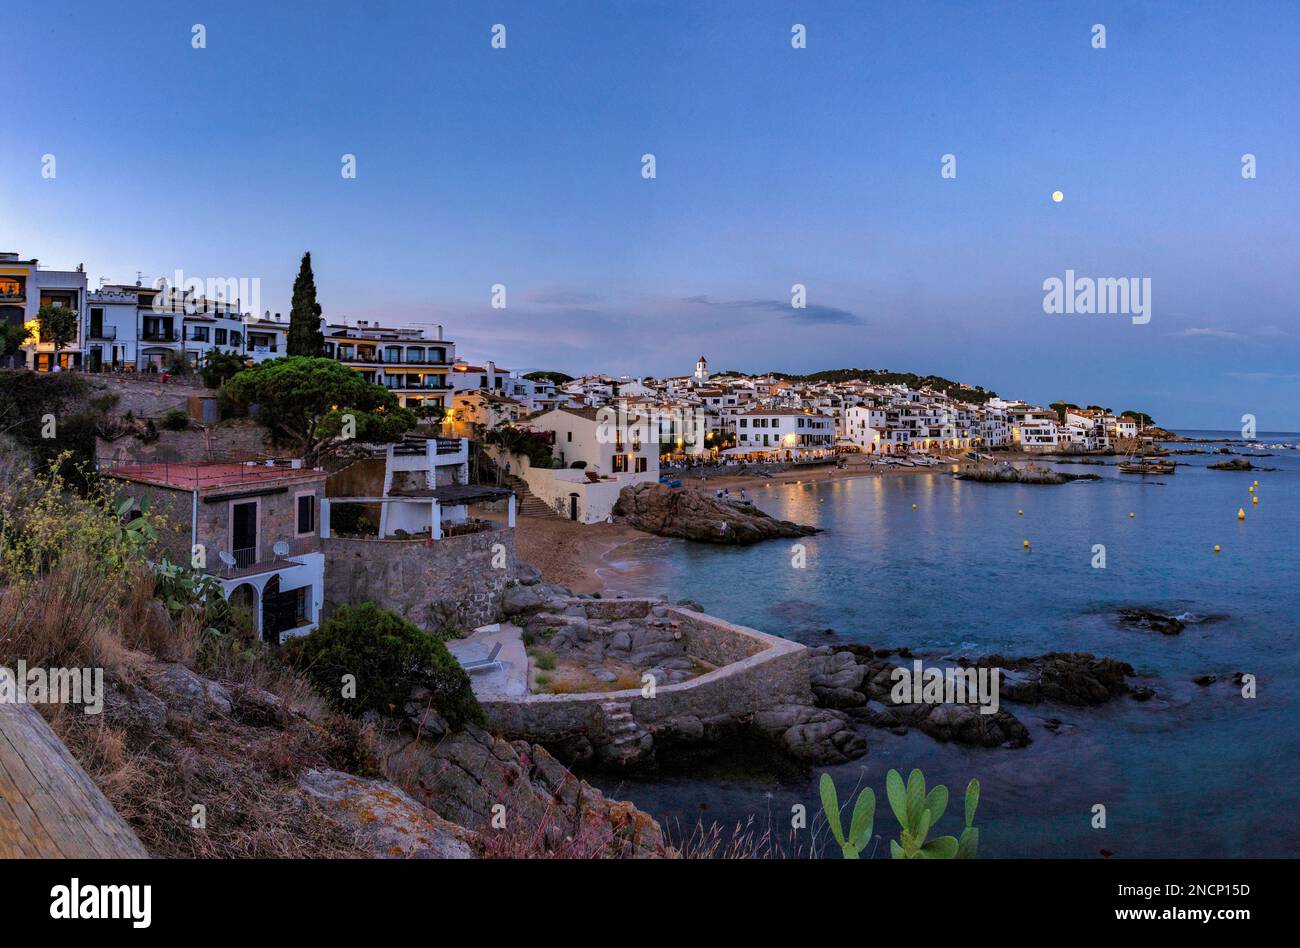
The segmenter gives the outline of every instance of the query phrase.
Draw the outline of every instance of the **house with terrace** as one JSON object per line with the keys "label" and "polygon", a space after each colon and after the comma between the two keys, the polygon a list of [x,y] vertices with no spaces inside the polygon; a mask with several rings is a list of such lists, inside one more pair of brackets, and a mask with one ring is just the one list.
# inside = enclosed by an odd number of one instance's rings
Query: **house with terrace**
{"label": "house with terrace", "polygon": [[516,500],[510,489],[468,483],[468,443],[465,439],[407,437],[398,443],[371,449],[371,454],[329,476],[322,505],[320,529],[328,579],[325,603],[327,612],[342,604],[371,600],[430,631],[467,628],[495,621],[507,583],[514,578],[516,567],[514,539]]}
{"label": "house with terrace", "polygon": [[550,433],[553,438],[554,467],[536,467],[526,455],[506,455],[502,449],[490,449],[501,467],[518,473],[530,493],[565,518],[591,524],[609,519],[622,488],[645,481],[658,481],[660,470],[660,426],[657,418],[625,403],[616,406],[576,408],[563,407],[530,415],[518,423],[521,428]]}
{"label": "house with terrace", "polygon": [[426,338],[424,329],[417,327],[386,328],[365,320],[358,320],[355,325],[325,325],[324,353],[359,372],[368,381],[392,390],[401,405],[413,409],[450,410],[453,387],[449,377],[455,356],[454,342],[442,338],[442,326],[435,326],[433,338]]}
{"label": "house with terrace", "polygon": [[101,472],[121,483],[118,496],[132,498],[139,510],[146,501],[151,512],[161,517],[159,537],[163,554],[170,562],[195,568],[216,580],[227,599],[251,612],[257,634],[265,641],[278,644],[283,637],[304,634],[317,627],[325,600],[325,561],[320,542],[320,524],[326,477],[323,470],[304,468],[299,461],[272,459],[248,461],[218,461],[101,465]]}

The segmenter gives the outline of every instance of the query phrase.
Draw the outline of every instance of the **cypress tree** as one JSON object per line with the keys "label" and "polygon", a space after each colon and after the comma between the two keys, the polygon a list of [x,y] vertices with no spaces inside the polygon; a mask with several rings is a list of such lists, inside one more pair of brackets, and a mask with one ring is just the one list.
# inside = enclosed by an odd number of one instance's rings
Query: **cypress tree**
{"label": "cypress tree", "polygon": [[310,252],[305,252],[302,258],[299,274],[294,282],[287,342],[287,355],[292,356],[302,356],[317,357],[323,354],[323,333],[320,328],[321,307],[317,300],[316,288],[312,269]]}

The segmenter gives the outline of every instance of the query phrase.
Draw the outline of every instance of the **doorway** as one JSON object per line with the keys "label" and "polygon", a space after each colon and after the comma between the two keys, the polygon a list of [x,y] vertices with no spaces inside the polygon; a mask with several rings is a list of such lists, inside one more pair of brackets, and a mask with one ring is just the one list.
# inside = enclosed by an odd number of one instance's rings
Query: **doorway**
{"label": "doorway", "polygon": [[231,528],[232,552],[238,567],[243,568],[251,566],[257,561],[257,501],[237,503],[232,505],[232,524]]}

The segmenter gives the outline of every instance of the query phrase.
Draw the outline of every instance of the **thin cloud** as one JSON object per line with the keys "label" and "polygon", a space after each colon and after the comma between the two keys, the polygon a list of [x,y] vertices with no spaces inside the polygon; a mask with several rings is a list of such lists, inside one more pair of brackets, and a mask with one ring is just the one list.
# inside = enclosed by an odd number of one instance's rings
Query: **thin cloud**
{"label": "thin cloud", "polygon": [[731,300],[723,301],[715,300],[703,294],[684,298],[684,302],[695,305],[729,309],[749,310],[774,313],[803,323],[830,325],[859,325],[864,323],[863,319],[850,311],[835,307],[816,304],[808,305],[803,308],[795,308],[787,301],[772,299]]}

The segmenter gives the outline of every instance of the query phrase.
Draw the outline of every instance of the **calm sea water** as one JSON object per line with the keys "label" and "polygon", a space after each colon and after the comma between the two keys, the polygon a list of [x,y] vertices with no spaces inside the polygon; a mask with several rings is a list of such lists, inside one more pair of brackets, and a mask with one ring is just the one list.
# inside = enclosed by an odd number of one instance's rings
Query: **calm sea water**
{"label": "calm sea water", "polygon": [[[791,568],[790,542],[780,541],[733,549],[651,539],[635,545],[607,579],[613,592],[694,598],[715,615],[810,643],[849,641],[934,653],[1035,655],[1054,650],[1084,651],[1128,661],[1159,695],[1145,704],[1124,697],[1094,709],[1003,704],[1029,728],[1034,742],[1025,749],[983,749],[941,744],[915,730],[904,737],[867,727],[870,753],[856,762],[829,768],[843,794],[859,780],[874,786],[879,800],[877,834],[898,835],[882,799],[885,771],[917,767],[958,794],[972,775],[983,783],[979,817],[982,856],[1094,857],[1104,848],[1119,857],[1293,856],[1300,848],[1300,822],[1294,815],[1300,788],[1300,584],[1300,451],[1276,451],[1252,462],[1278,471],[1250,473],[1209,471],[1212,455],[1181,456],[1177,475],[1153,478],[1119,474],[1114,466],[1069,466],[1062,470],[1101,474],[1103,481],[1044,486],[967,483],[942,475],[866,478],[819,484],[764,486],[749,492],[772,515],[818,526],[826,531],[807,540],[808,568]],[[787,832],[791,804],[803,803],[816,813],[818,773],[718,765],[646,778],[590,777],[608,792],[628,797],[676,828],[756,817],[758,827]],[[1173,637],[1117,626],[1114,611],[1132,604],[1205,619]],[[1239,670],[1258,676],[1258,698],[1245,701],[1229,676]],[[1092,807],[1106,806],[1107,829],[1092,829]],[[1266,433],[1259,441],[1300,443],[1300,434]],[[1106,569],[1092,567],[1095,544],[1106,547]],[[1191,679],[1207,672],[1221,677],[1210,687],[1197,686]],[[1043,725],[1055,717],[1070,725],[1054,734]],[[1230,432],[1184,432],[1194,437],[1233,436]],[[960,828],[951,808],[942,831]],[[1247,489],[1257,479],[1258,506]]]}

